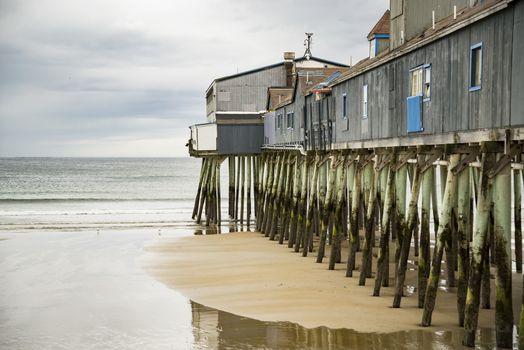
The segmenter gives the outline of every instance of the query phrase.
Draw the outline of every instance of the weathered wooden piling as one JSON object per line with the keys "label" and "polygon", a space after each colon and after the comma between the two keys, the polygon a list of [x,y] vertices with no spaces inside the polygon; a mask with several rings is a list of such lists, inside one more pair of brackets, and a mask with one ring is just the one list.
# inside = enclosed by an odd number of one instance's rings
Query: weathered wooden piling
{"label": "weathered wooden piling", "polygon": [[387,167],[387,182],[384,197],[384,212],[382,218],[382,228],[380,240],[380,245],[377,262],[377,270],[374,287],[373,296],[379,296],[381,288],[384,284],[383,280],[388,278],[386,273],[389,263],[389,239],[391,228],[391,217],[393,209],[395,182],[395,156],[393,155],[391,163]]}
{"label": "weathered wooden piling", "polygon": [[295,161],[294,168],[294,173],[292,201],[292,205],[290,217],[290,229],[288,244],[288,248],[292,248],[295,243],[297,234],[298,208],[300,195],[301,173],[302,162],[305,161],[302,156],[297,156]]}
{"label": "weathered wooden piling", "polygon": [[522,279],[523,283],[523,289],[521,303],[520,321],[519,324],[519,332],[518,349],[520,350],[524,349],[524,274]]}
{"label": "weathered wooden piling", "polygon": [[241,158],[240,156],[241,164],[240,170],[241,174],[240,181],[241,182],[240,199],[240,225],[243,226],[244,221],[244,217],[245,187],[245,158],[243,155]]}
{"label": "weathered wooden piling", "polygon": [[440,271],[444,247],[450,231],[451,217],[451,205],[454,201],[454,196],[456,192],[456,178],[451,170],[458,162],[460,155],[454,154],[450,156],[450,163],[448,169],[445,189],[443,201],[439,219],[439,227],[436,236],[432,267],[427,286],[424,304],[424,309],[421,324],[426,327],[431,325],[431,318],[433,310],[434,310],[440,275]]}
{"label": "weathered wooden piling", "polygon": [[259,158],[257,168],[257,187],[256,206],[255,210],[256,212],[255,217],[256,215],[255,229],[259,232],[261,228],[261,224],[263,220],[263,213],[265,194],[265,183],[266,183],[269,171],[269,158],[268,154],[262,154]]}
{"label": "weathered wooden piling", "polygon": [[306,226],[302,257],[306,257],[309,250],[310,241],[312,241],[313,231],[314,208],[318,198],[317,192],[318,170],[318,165],[320,161],[319,155],[315,155],[314,161],[311,166],[312,170],[312,175],[310,189],[310,193],[307,211]]}
{"label": "weathered wooden piling", "polygon": [[465,309],[464,324],[465,332],[463,344],[467,346],[474,346],[475,342],[475,335],[477,327],[480,301],[480,295],[481,279],[488,235],[489,217],[491,208],[492,184],[487,174],[493,166],[494,160],[494,154],[488,153],[484,153],[482,157],[481,170],[479,181],[478,200],[477,204],[476,219],[474,223],[474,235],[471,249],[470,272]]}
{"label": "weathered wooden piling", "polygon": [[280,166],[278,179],[274,196],[273,212],[272,217],[269,228],[269,236],[270,240],[275,240],[277,229],[282,212],[282,201],[284,181],[285,177],[283,176],[284,172],[288,166],[288,161],[289,157],[285,154],[282,158]]}
{"label": "weathered wooden piling", "polygon": [[433,167],[432,173],[431,184],[431,205],[433,220],[434,226],[433,224],[435,234],[438,232],[439,222],[438,197],[437,190],[437,167]]}
{"label": "weathered wooden piling", "polygon": [[342,225],[343,223],[343,200],[345,185],[345,175],[344,156],[341,156],[334,165],[336,169],[336,193],[335,208],[333,218],[333,234],[328,270],[334,270],[338,255],[340,254],[341,245],[341,241],[343,233]]}
{"label": "weathered wooden piling", "polygon": [[[331,158],[330,164],[329,166],[328,159],[330,158],[326,158],[325,163],[321,165],[319,174],[320,178],[319,183],[319,210],[321,219],[320,220],[320,235],[316,263],[322,263],[325,253],[325,249],[327,234],[327,228],[332,206],[332,199],[336,173],[333,167],[334,158]],[[327,174],[328,179],[325,178]]]}
{"label": "weathered wooden piling", "polygon": [[306,223],[306,215],[307,191],[308,175],[307,177],[308,163],[308,158],[304,156],[304,160],[301,167],[300,174],[301,175],[300,196],[298,201],[297,212],[297,222],[296,237],[294,245],[294,251],[299,252],[300,248],[303,243],[304,237],[306,235],[305,231]]}
{"label": "weathered wooden piling", "polygon": [[409,205],[407,221],[404,227],[404,231],[402,234],[402,242],[397,271],[395,287],[395,291],[393,303],[393,307],[396,308],[400,307],[401,300],[403,293],[403,288],[411,244],[411,241],[417,218],[418,207],[417,209],[421,180],[421,176],[420,167],[417,163],[414,172],[411,193],[411,197]]}
{"label": "weathered wooden piling", "polygon": [[396,210],[395,217],[396,246],[395,253],[395,276],[397,276],[398,263],[402,246],[403,234],[405,231],[405,220],[406,198],[407,167],[407,160],[406,155],[400,156],[398,161],[395,179],[395,197],[396,195],[395,206]]}
{"label": "weathered wooden piling", "polygon": [[362,260],[359,279],[359,285],[364,287],[367,277],[370,277],[371,272],[372,252],[372,242],[373,238],[372,231],[374,230],[375,212],[377,204],[377,189],[379,177],[376,164],[370,163],[368,166],[374,171],[366,173],[367,177],[372,177],[368,180],[371,184],[368,194],[367,209],[365,221],[365,238],[364,247],[362,253]]}
{"label": "weathered wooden piling", "polygon": [[224,159],[221,159],[217,161],[216,169],[217,173],[216,180],[216,208],[217,218],[216,223],[218,226],[219,231],[220,231],[221,219],[221,188],[220,175],[221,163]]}
{"label": "weathered wooden piling", "polygon": [[[421,220],[420,231],[420,253],[418,259],[418,307],[422,308],[424,303],[425,293],[430,270],[430,214],[431,200],[433,184],[434,170],[431,164],[428,169],[423,173],[422,182]],[[426,156],[425,160],[428,160],[429,156]]]}
{"label": "weathered wooden piling", "polygon": [[286,170],[286,179],[284,195],[282,199],[282,225],[280,226],[280,230],[278,240],[278,244],[283,244],[285,239],[287,239],[289,234],[289,226],[291,211],[292,196],[293,184],[293,172],[295,159],[290,156]]}
{"label": "weathered wooden piling", "polygon": [[247,168],[247,185],[246,204],[247,208],[246,217],[246,221],[248,229],[250,227],[251,219],[251,197],[252,175],[252,165],[251,156],[247,156],[246,158]]}
{"label": "weathered wooden piling", "polygon": [[346,277],[352,277],[356,262],[357,245],[359,240],[359,217],[361,202],[361,163],[363,163],[361,158],[365,158],[362,153],[354,164],[355,169],[354,174],[351,207],[350,234],[350,246],[347,263],[346,273]]}
{"label": "weathered wooden piling", "polygon": [[469,222],[472,218],[470,216],[470,196],[471,198],[470,189],[470,173],[468,168],[464,168],[458,172],[458,183],[457,214],[458,224],[457,228],[458,250],[457,299],[458,320],[460,326],[464,326],[464,314],[466,299],[467,286],[469,275],[469,241],[468,236]]}
{"label": "weathered wooden piling", "polygon": [[235,222],[238,222],[239,218],[239,205],[240,187],[240,183],[241,161],[240,156],[236,157],[236,176],[235,181],[236,179],[235,190],[235,205],[234,216]]}
{"label": "weathered wooden piling", "polygon": [[212,217],[213,203],[213,193],[215,190],[214,184],[215,178],[216,167],[214,158],[210,158],[210,169],[209,178],[207,183],[206,200],[206,221],[205,225],[208,226],[211,224]]}
{"label": "weathered wooden piling", "polygon": [[233,156],[229,156],[228,159],[228,178],[229,182],[228,191],[228,214],[230,219],[234,219],[234,209],[235,187],[235,157]]}
{"label": "weathered wooden piling", "polygon": [[283,158],[283,154],[277,154],[275,161],[273,165],[273,172],[271,180],[268,184],[268,194],[266,203],[266,209],[262,231],[266,237],[269,237],[269,233],[271,224],[271,220],[273,216],[274,202],[277,187],[280,174],[280,169],[282,164]]}
{"label": "weathered wooden piling", "polygon": [[496,343],[498,347],[511,348],[513,343],[513,314],[511,288],[512,288],[511,265],[511,174],[511,158],[506,154],[501,156],[495,169],[493,189],[494,223],[494,243],[496,267],[496,304],[495,317]]}
{"label": "weathered wooden piling", "polygon": [[260,155],[258,156],[254,156],[252,157],[253,169],[253,203],[254,215],[256,219],[257,217],[258,211],[259,181],[260,175],[259,177],[260,169],[260,159],[264,156]]}
{"label": "weathered wooden piling", "polygon": [[[521,206],[522,196],[521,171],[517,169],[513,169],[514,207],[514,231],[515,251],[516,271],[522,274],[522,227],[521,214],[522,210]],[[516,158],[517,162],[520,162],[522,156],[518,155]]]}
{"label": "weathered wooden piling", "polygon": [[199,207],[196,220],[197,224],[201,223],[202,214],[205,202],[206,202],[207,198],[208,184],[210,176],[211,168],[211,162],[210,160],[206,158],[205,160],[205,164],[204,179],[203,177],[201,196],[199,203]]}
{"label": "weathered wooden piling", "polygon": [[204,157],[202,160],[202,162],[200,174],[198,187],[197,194],[195,198],[195,201],[193,210],[192,215],[192,219],[196,219],[195,218],[198,212],[201,191],[202,189],[202,184],[204,176],[206,162]]}

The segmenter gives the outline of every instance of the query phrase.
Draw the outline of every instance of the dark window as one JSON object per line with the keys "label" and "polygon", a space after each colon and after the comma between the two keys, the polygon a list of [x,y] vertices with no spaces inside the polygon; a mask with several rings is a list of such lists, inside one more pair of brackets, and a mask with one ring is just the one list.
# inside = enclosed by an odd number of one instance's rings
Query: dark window
{"label": "dark window", "polygon": [[470,83],[469,90],[472,91],[478,90],[481,88],[482,72],[482,43],[479,43],[472,46],[470,52]]}
{"label": "dark window", "polygon": [[347,119],[347,95],[345,94],[343,94],[343,100],[342,104],[343,104],[342,108],[343,112],[343,119]]}
{"label": "dark window", "polygon": [[294,112],[291,112],[287,113],[287,128],[290,129],[294,129]]}

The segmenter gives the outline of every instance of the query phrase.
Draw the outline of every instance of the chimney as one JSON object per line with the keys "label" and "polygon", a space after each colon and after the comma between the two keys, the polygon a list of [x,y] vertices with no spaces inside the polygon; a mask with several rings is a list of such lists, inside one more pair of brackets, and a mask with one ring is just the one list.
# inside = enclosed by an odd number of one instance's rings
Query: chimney
{"label": "chimney", "polygon": [[294,52],[284,52],[284,62],[286,73],[286,87],[292,87],[293,83],[294,64],[295,54]]}

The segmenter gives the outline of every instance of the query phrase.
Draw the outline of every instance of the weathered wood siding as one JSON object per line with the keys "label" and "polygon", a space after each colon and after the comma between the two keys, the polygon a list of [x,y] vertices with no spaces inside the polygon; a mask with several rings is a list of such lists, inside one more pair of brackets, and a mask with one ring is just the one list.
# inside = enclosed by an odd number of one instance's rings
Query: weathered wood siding
{"label": "weathered wood siding", "polygon": [[[295,111],[296,129],[300,129],[305,109],[305,134],[284,129],[276,134],[276,143],[305,141],[307,148],[329,148],[326,142],[333,143],[412,136],[407,131],[407,99],[410,87],[410,69],[426,64],[431,64],[431,99],[423,103],[422,114],[423,131],[415,134],[432,135],[453,132],[524,125],[524,45],[521,39],[524,35],[524,2],[517,2],[506,9],[398,58],[334,86],[332,95],[316,102],[312,94],[304,98],[298,94],[295,102],[283,108],[281,113],[291,110]],[[476,91],[469,91],[470,59],[470,47],[482,42],[482,88]],[[368,119],[363,119],[362,88],[364,84],[368,84]],[[343,93],[347,96],[347,119],[343,119]]]}
{"label": "weathered wood siding", "polygon": [[260,153],[264,138],[264,124],[236,124],[228,125],[218,124],[217,149],[218,154],[222,155],[239,154],[256,154]]}
{"label": "weathered wood siding", "polygon": [[[512,54],[513,37],[521,37],[524,32],[513,23],[514,8],[511,7],[428,45],[342,83],[334,87],[331,99],[342,102],[342,94],[347,93],[349,120],[349,127],[345,131],[343,127],[336,127],[336,142],[387,138],[407,136],[406,100],[409,95],[409,70],[424,64],[431,64],[431,100],[423,103],[423,134],[434,134],[488,128],[506,127],[510,125],[510,113],[511,95],[519,94],[518,89],[511,89],[512,77]],[[470,56],[470,46],[483,42],[482,87],[479,91],[469,91]],[[362,119],[362,88],[363,84],[368,84],[368,121]],[[342,124],[342,103],[336,103],[336,123]],[[523,80],[522,67],[519,72],[513,71],[513,80]],[[515,116],[511,124],[522,125],[523,121]]]}
{"label": "weathered wood siding", "polygon": [[[292,143],[301,142],[304,138],[304,99],[301,85],[298,85],[297,88],[294,103],[276,109],[275,114],[275,118],[278,118],[278,114],[283,116],[281,128],[278,128],[276,123],[274,127],[271,131],[275,134],[272,135],[276,144]],[[288,125],[287,113],[291,112],[294,112],[294,128]]]}
{"label": "weathered wood siding", "polygon": [[252,112],[266,110],[267,94],[267,89],[271,86],[285,86],[286,82],[286,72],[283,64],[278,66],[255,72],[219,81],[216,82],[215,90],[216,98],[216,111],[248,111]]}
{"label": "weathered wood siding", "polygon": [[515,4],[513,38],[512,72],[511,87],[511,125],[524,125],[524,45],[524,1],[520,1]]}

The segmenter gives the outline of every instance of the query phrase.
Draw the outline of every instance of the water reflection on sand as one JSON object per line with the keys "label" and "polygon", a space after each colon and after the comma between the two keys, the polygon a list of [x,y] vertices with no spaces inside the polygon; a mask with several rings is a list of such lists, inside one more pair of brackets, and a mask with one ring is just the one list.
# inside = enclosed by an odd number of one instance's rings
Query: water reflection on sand
{"label": "water reflection on sand", "polygon": [[[204,306],[191,301],[193,333],[194,337],[194,346],[198,348],[225,349],[357,349],[371,350],[388,349],[394,350],[399,349],[462,349],[462,330],[432,332],[425,330],[389,333],[390,334],[361,333],[346,329],[332,329],[324,327],[308,329],[294,323],[286,322],[264,322],[236,315]],[[483,329],[478,333],[477,344],[477,349],[493,349],[495,340],[493,330]]]}

